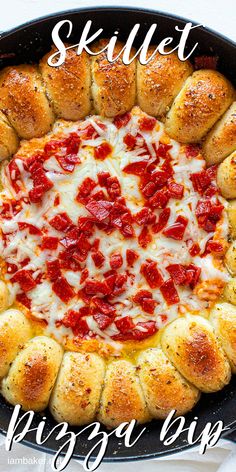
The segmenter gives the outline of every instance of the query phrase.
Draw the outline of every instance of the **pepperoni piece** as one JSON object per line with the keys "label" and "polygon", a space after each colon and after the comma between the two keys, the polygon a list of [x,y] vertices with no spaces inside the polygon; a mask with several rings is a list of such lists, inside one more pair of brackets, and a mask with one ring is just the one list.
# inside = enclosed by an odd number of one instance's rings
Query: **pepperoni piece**
{"label": "pepperoni piece", "polygon": [[110,265],[112,269],[119,269],[123,264],[123,259],[120,253],[115,253],[110,256]]}
{"label": "pepperoni piece", "polygon": [[42,234],[41,230],[34,225],[33,225],[29,223],[24,222],[20,222],[19,221],[18,226],[21,231],[28,228],[29,234],[34,235],[40,235]]}
{"label": "pepperoni piece", "polygon": [[157,223],[152,226],[152,229],[153,233],[157,233],[164,229],[166,225],[168,222],[170,215],[171,211],[170,208],[166,208],[159,214],[159,218]]}
{"label": "pepperoni piece", "polygon": [[[78,191],[76,198],[77,201],[81,202],[81,199],[88,197],[96,186],[97,185],[95,181],[89,177],[87,177],[82,183],[79,188]],[[83,204],[83,199],[82,202]]]}
{"label": "pepperoni piece", "polygon": [[94,263],[97,268],[101,268],[103,266],[105,259],[105,258],[101,251],[96,251],[94,252],[93,252],[91,256],[94,262]]}
{"label": "pepperoni piece", "polygon": [[119,331],[123,334],[124,334],[128,331],[134,328],[135,326],[131,317],[130,316],[127,316],[119,318],[115,321],[115,324]]}
{"label": "pepperoni piece", "polygon": [[180,302],[179,296],[174,284],[173,280],[171,278],[166,281],[163,284],[160,288],[160,290],[164,298],[168,305],[172,305]]}
{"label": "pepperoni piece", "polygon": [[59,239],[56,237],[48,236],[44,236],[42,239],[41,249],[44,250],[56,250],[58,246]]}
{"label": "pepperoni piece", "polygon": [[57,260],[47,261],[46,260],[47,271],[47,275],[50,280],[53,281],[60,277],[61,276],[61,272],[60,265],[59,261],[56,259]]}
{"label": "pepperoni piece", "polygon": [[147,226],[144,226],[141,231],[138,237],[138,242],[141,247],[146,248],[148,245],[152,240],[152,236],[150,232],[149,231]]}
{"label": "pepperoni piece", "polygon": [[168,266],[167,265],[166,269],[169,273],[173,280],[176,285],[181,285],[185,284],[186,280],[186,271],[185,267],[181,264],[172,264]]}
{"label": "pepperoni piece", "polygon": [[70,218],[67,214],[68,213],[62,212],[64,213],[60,213],[53,217],[49,222],[49,224],[57,230],[60,231],[65,231],[69,229],[73,224],[72,220]]}
{"label": "pepperoni piece", "polygon": [[92,279],[87,279],[85,283],[85,290],[86,294],[91,295],[101,294],[105,296],[111,293],[111,289],[108,284],[106,280],[102,282],[103,281],[99,281]]}
{"label": "pepperoni piece", "polygon": [[169,193],[170,198],[181,199],[182,199],[184,192],[184,186],[175,182],[176,181],[170,180],[169,180],[167,184],[167,186]]}
{"label": "pepperoni piece", "polygon": [[143,174],[148,164],[148,162],[146,161],[137,161],[139,162],[134,162],[129,164],[123,168],[123,172],[128,173],[126,174],[131,174],[139,176]]}
{"label": "pepperoni piece", "polygon": [[189,264],[186,268],[186,284],[187,284],[193,289],[198,282],[201,272],[201,268],[198,267],[193,264]]}
{"label": "pepperoni piece", "polygon": [[9,162],[8,166],[12,187],[13,187],[16,193],[18,193],[20,190],[19,180],[21,179],[21,174],[19,169],[14,158]]}
{"label": "pepperoni piece", "polygon": [[172,145],[164,144],[160,143],[158,149],[156,151],[156,155],[159,157],[164,158],[164,159],[168,157],[169,153],[168,155],[169,150],[172,148]]}
{"label": "pepperoni piece", "polygon": [[110,176],[110,173],[108,172],[103,171],[97,174],[98,180],[99,185],[102,186],[106,186],[107,182],[107,180]]}
{"label": "pepperoni piece", "polygon": [[189,254],[193,257],[194,257],[200,253],[200,247],[198,243],[193,243],[189,249]]}
{"label": "pepperoni piece", "polygon": [[149,200],[149,204],[154,208],[161,208],[161,209],[165,208],[169,200],[170,196],[168,190],[158,190]]}
{"label": "pepperoni piece", "polygon": [[66,279],[62,276],[61,276],[53,282],[52,287],[53,290],[56,294],[64,303],[68,303],[75,295],[73,288],[70,286]]}
{"label": "pepperoni piece", "polygon": [[134,302],[140,305],[144,311],[150,314],[153,314],[156,306],[157,305],[157,301],[153,300],[153,298],[152,293],[146,290],[140,290],[133,298]]}
{"label": "pepperoni piece", "polygon": [[27,296],[25,293],[21,293],[16,295],[16,300],[23,305],[29,309],[31,308],[31,301]]}
{"label": "pepperoni piece", "polygon": [[99,160],[103,160],[107,158],[112,152],[112,148],[110,144],[106,142],[105,142],[101,144],[94,149],[94,157]]}
{"label": "pepperoni piece", "polygon": [[112,177],[109,177],[106,182],[106,186],[109,197],[113,200],[114,200],[121,195],[121,189],[120,184],[116,176]]}
{"label": "pepperoni piece", "polygon": [[102,313],[95,313],[93,316],[94,320],[97,322],[98,326],[101,330],[105,330],[113,321],[114,320],[110,317]]}
{"label": "pepperoni piece", "polygon": [[120,115],[118,115],[116,116],[113,121],[114,125],[119,129],[127,125],[131,118],[131,114],[128,112],[125,113]]}
{"label": "pepperoni piece", "polygon": [[14,274],[14,275],[11,279],[12,282],[18,282],[21,288],[24,292],[27,292],[31,290],[36,287],[37,283],[36,282],[33,278],[31,272],[31,271],[23,269]]}
{"label": "pepperoni piece", "polygon": [[123,141],[129,149],[129,150],[133,150],[135,148],[136,144],[136,137],[131,134],[132,133],[128,133],[124,136]]}
{"label": "pepperoni piece", "polygon": [[101,299],[102,298],[93,297],[93,302],[98,309],[104,314],[109,316],[113,316],[115,314],[115,310],[114,306],[113,306],[107,302]]}
{"label": "pepperoni piece", "polygon": [[81,272],[80,283],[81,284],[83,284],[88,277],[89,277],[89,272],[87,268],[86,268]]}
{"label": "pepperoni piece", "polygon": [[177,240],[182,240],[184,235],[185,230],[188,223],[188,219],[182,216],[178,216],[175,222],[176,223],[174,223],[163,230],[163,233],[166,237],[171,238]]}
{"label": "pepperoni piece", "polygon": [[159,288],[163,283],[163,279],[161,274],[158,270],[157,267],[157,263],[153,261],[147,261],[141,265],[141,267],[140,271],[146,280],[149,286],[154,289],[155,288]]}
{"label": "pepperoni piece", "polygon": [[90,200],[85,206],[85,207],[98,221],[102,221],[107,218],[110,214],[112,205],[111,203],[103,200],[98,201],[92,200]]}
{"label": "pepperoni piece", "polygon": [[144,207],[143,209],[136,213],[135,217],[134,217],[137,224],[141,226],[144,225],[151,224],[155,223],[156,217],[156,215],[152,212],[150,208]]}
{"label": "pepperoni piece", "polygon": [[135,262],[139,257],[139,256],[136,251],[135,251],[131,249],[127,249],[126,252],[126,258],[128,266],[133,267],[133,266]]}
{"label": "pepperoni piece", "polygon": [[157,121],[154,117],[144,116],[146,117],[142,117],[139,121],[139,127],[141,131],[151,131],[155,128]]}

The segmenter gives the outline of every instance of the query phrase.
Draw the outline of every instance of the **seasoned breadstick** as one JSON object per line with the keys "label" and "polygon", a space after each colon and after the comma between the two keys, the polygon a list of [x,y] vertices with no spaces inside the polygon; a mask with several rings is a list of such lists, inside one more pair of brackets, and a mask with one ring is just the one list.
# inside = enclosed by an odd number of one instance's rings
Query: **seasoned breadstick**
{"label": "seasoned breadstick", "polygon": [[2,381],[2,394],[12,405],[21,404],[23,410],[41,411],[47,406],[52,389],[55,382],[62,358],[63,352],[61,347],[57,342],[50,338],[45,336],[39,336],[30,340],[23,349],[16,357],[12,364],[8,374]]}
{"label": "seasoned breadstick", "polygon": [[13,360],[14,360],[18,352],[22,349],[24,345],[32,336],[32,332],[30,324],[26,317],[19,310],[13,309],[9,309],[0,315],[0,378],[4,377],[7,373]]}
{"label": "seasoned breadstick", "polygon": [[[191,75],[193,71],[191,64],[187,61],[180,61],[176,53],[172,53],[165,56],[158,53],[156,53],[151,61],[146,65],[141,65],[139,61],[137,61],[137,103],[141,108],[142,110],[151,115],[161,118],[166,115],[174,99],[180,91],[189,75]],[[155,50],[155,45],[149,48],[148,58],[152,55]]]}
{"label": "seasoned breadstick", "polygon": [[0,161],[1,161],[8,158],[17,151],[18,143],[19,143],[17,135],[15,131],[12,127],[4,114],[0,111]]}
{"label": "seasoned breadstick", "polygon": [[39,64],[40,71],[41,71],[47,94],[51,102],[52,102],[55,114],[59,117],[68,120],[78,120],[88,115],[91,108],[90,86],[91,88],[90,61],[88,54],[85,52],[78,56],[75,49],[71,49],[67,50],[65,62],[60,67],[53,67],[48,65],[47,61],[50,55],[56,51],[56,47],[53,47],[50,52],[43,57]]}
{"label": "seasoned breadstick", "polygon": [[215,305],[215,306],[210,315],[210,320],[213,325],[216,332],[220,339],[225,352],[230,362],[233,372],[236,373],[236,307],[229,303],[219,303]]}
{"label": "seasoned breadstick", "polygon": [[170,362],[160,347],[152,349],[144,350],[139,356],[137,362],[137,368],[141,384],[145,397],[149,411],[154,418],[161,419],[166,418],[171,410],[176,410],[176,415],[182,415],[191,410],[198,400],[201,393],[193,386],[188,383]]}
{"label": "seasoned breadstick", "polygon": [[101,403],[98,415],[98,419],[109,428],[113,428],[125,421],[130,421],[135,418],[139,423],[143,423],[151,419],[147,408],[142,390],[136,371],[135,366],[127,360],[122,359],[122,360],[113,361],[108,365],[105,377],[105,383],[101,398]]}
{"label": "seasoned breadstick", "polygon": [[[135,59],[129,66],[123,64],[121,57],[117,59],[113,64],[109,62],[106,57],[106,52],[91,57],[92,85],[92,93],[95,109],[97,113],[107,117],[113,117],[119,114],[123,114],[131,109],[135,103],[136,86],[135,81],[135,75],[136,63]],[[102,40],[94,46],[93,50],[96,51],[100,50],[107,44],[107,40]],[[123,47],[123,43],[117,43],[114,52],[115,57]]]}
{"label": "seasoned breadstick", "polygon": [[40,137],[46,134],[50,129],[54,119],[51,107],[46,97],[40,74],[35,66],[29,65],[20,65],[5,68],[0,74],[0,108],[5,114],[16,131],[21,138],[30,139],[34,137]]}
{"label": "seasoned breadstick", "polygon": [[204,392],[212,392],[220,390],[230,381],[231,373],[231,369],[223,350],[214,333],[212,326],[207,320],[202,317],[196,315],[177,319],[168,325],[165,329],[162,336],[161,342],[163,350],[167,356],[183,376],[200,390]]}
{"label": "seasoned breadstick", "polygon": [[211,165],[219,163],[226,157],[231,153],[236,150],[236,101],[234,101],[230,107],[222,117],[216,124],[207,136],[205,141],[203,145],[203,151],[207,164]]}
{"label": "seasoned breadstick", "polygon": [[57,380],[54,387],[50,401],[50,409],[53,416],[58,422],[65,421],[72,425],[80,425],[87,424],[95,419],[96,413],[98,409],[104,375],[105,375],[105,365],[103,360],[99,355],[91,353],[67,352],[64,356]]}
{"label": "seasoned breadstick", "polygon": [[177,96],[166,118],[166,130],[170,137],[184,143],[193,143],[198,142],[202,139],[231,104],[234,98],[235,93],[232,84],[221,74],[213,70],[206,70],[195,71],[187,80],[181,91]]}
{"label": "seasoned breadstick", "polygon": [[232,199],[236,198],[236,151],[229,156],[219,165],[217,173],[217,182],[223,197],[230,199]]}

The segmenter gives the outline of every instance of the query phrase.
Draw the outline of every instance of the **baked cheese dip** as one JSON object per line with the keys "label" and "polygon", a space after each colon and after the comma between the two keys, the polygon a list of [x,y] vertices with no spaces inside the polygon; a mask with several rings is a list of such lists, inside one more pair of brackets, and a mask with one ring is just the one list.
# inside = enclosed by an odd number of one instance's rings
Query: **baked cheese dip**
{"label": "baked cheese dip", "polygon": [[220,195],[216,182],[216,165],[207,168],[198,145],[182,145],[167,136],[162,123],[135,107],[131,111],[111,120],[97,115],[75,123],[58,122],[51,133],[45,137],[23,142],[11,161],[3,164],[1,172],[2,188],[0,195],[1,236],[0,245],[4,278],[10,292],[11,303],[15,302],[44,332],[74,350],[83,344],[91,346],[100,345],[117,355],[126,347],[139,349],[137,341],[147,342],[150,346],[163,326],[176,318],[190,314],[200,314],[207,317],[216,300],[220,297],[229,276],[222,261],[227,247],[228,224],[226,215],[227,201]]}

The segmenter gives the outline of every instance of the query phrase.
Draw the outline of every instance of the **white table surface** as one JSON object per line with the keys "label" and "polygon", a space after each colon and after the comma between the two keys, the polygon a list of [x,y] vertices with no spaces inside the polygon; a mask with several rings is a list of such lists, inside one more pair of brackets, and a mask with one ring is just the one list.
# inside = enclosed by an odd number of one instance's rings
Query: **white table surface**
{"label": "white table surface", "polygon": [[[0,19],[0,31],[5,31],[20,24],[35,18],[59,11],[86,6],[139,6],[179,15],[209,27],[236,41],[236,0],[119,0],[6,0],[2,0]],[[216,448],[210,450],[203,456],[199,456],[198,452],[191,451],[169,457],[162,460],[111,465],[105,463],[97,470],[104,472],[156,472],[236,472],[236,446],[226,441],[221,441]],[[47,472],[51,471],[50,462],[51,457],[21,445],[14,445],[12,453],[6,453],[4,449],[4,438],[0,435],[0,472],[29,472],[32,468],[30,461],[36,461],[33,467],[35,472]],[[83,471],[82,466],[74,461],[66,468],[66,472]],[[16,458],[18,465],[9,463],[11,458]],[[28,464],[20,466],[20,462],[25,457]]]}

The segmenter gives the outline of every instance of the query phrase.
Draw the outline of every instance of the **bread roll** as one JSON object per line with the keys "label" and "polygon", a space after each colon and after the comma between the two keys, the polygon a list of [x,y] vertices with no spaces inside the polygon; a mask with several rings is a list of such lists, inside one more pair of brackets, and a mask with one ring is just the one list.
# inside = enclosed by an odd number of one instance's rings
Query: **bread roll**
{"label": "bread roll", "polygon": [[35,66],[29,65],[21,65],[4,68],[0,75],[0,108],[5,114],[16,131],[21,138],[30,139],[34,137],[40,137],[44,135],[49,131],[54,120],[52,111],[49,103],[46,97],[40,74]]}
{"label": "bread roll", "polygon": [[139,356],[137,361],[138,365],[138,371],[142,388],[144,393],[148,408],[152,416],[157,419],[162,419],[166,418],[171,410],[175,409],[177,415],[182,415],[191,410],[198,400],[200,395],[199,391],[194,386],[190,385],[174,367],[160,348],[144,350]]}
{"label": "bread roll", "polygon": [[121,360],[113,361],[108,365],[105,377],[105,383],[101,398],[100,409],[98,415],[98,419],[109,428],[114,428],[123,422],[128,422],[135,418],[140,424],[150,420],[150,415],[148,411],[143,393],[135,367],[129,360]]}
{"label": "bread roll", "polygon": [[203,151],[207,164],[211,165],[219,163],[226,157],[231,153],[236,150],[236,101],[234,101],[230,107],[218,122],[207,136],[205,141],[203,145]]}
{"label": "bread roll", "polygon": [[229,271],[232,275],[236,275],[236,241],[233,241],[230,246],[225,255],[225,263]]}
{"label": "bread roll", "polygon": [[224,353],[222,348],[215,335],[212,326],[207,320],[202,317],[194,315],[189,317],[176,319],[166,327],[163,333],[161,342],[163,350],[167,356],[185,378],[203,392],[213,392],[222,389],[230,380],[231,373],[230,366]]}
{"label": "bread roll", "polygon": [[30,324],[26,317],[19,310],[13,309],[9,309],[0,315],[0,378],[4,377],[7,373],[13,360],[14,360],[17,354],[23,347],[26,342],[32,337],[32,333]]}
{"label": "bread roll", "polygon": [[234,98],[234,89],[230,82],[221,74],[213,70],[204,69],[195,72],[186,80],[185,84],[176,98],[166,118],[166,131],[170,137],[184,143],[193,143],[198,142],[202,139],[221,116],[225,112],[232,102]]}
{"label": "bread roll", "polygon": [[220,189],[221,193],[225,198],[232,199],[236,198],[236,151],[229,156],[219,165],[217,173],[217,183]]}
{"label": "bread roll", "polygon": [[231,304],[236,305],[236,278],[232,278],[231,280],[226,283],[224,290],[224,296],[228,302],[233,303]]}
{"label": "bread roll", "polygon": [[55,382],[62,358],[63,352],[61,346],[54,340],[46,336],[37,336],[29,341],[21,352],[17,356],[13,362],[7,376],[2,380],[2,394],[8,402],[14,405],[20,404],[23,410],[28,410],[41,411],[47,406],[51,392]]}
{"label": "bread roll", "polygon": [[[158,53],[156,53],[153,59],[145,65],[140,64],[137,60],[137,103],[143,111],[153,116],[161,118],[166,115],[174,99],[180,91],[184,83],[188,77],[193,71],[191,64],[187,61],[180,61],[176,53],[172,53],[165,56]],[[149,48],[148,58],[152,55],[156,47],[153,46]]]}
{"label": "bread roll", "polygon": [[66,352],[64,356],[57,380],[50,400],[50,410],[55,419],[59,422],[65,421],[72,425],[81,425],[90,423],[94,420],[98,409],[102,386],[105,373],[105,365],[103,360],[99,355],[90,353]]}
{"label": "bread roll", "polygon": [[6,283],[4,283],[1,279],[0,281],[0,312],[7,309],[9,305],[9,292]]}
{"label": "bread roll", "polygon": [[15,131],[12,127],[4,114],[0,111],[0,161],[1,161],[8,158],[17,151],[18,145],[18,139],[17,135]]}
{"label": "bread roll", "polygon": [[[120,56],[115,62],[111,63],[106,59],[106,52],[104,52],[91,58],[92,84],[92,93],[95,109],[97,113],[107,117],[113,117],[117,115],[122,114],[130,110],[135,103],[136,86],[135,81],[135,77],[136,59],[128,66],[123,63]],[[102,40],[94,46],[93,51],[99,51],[107,44],[108,40]],[[120,43],[117,43],[114,49],[114,56],[116,56],[121,50],[124,44]]]}
{"label": "bread roll", "polygon": [[228,215],[228,219],[230,230],[230,236],[231,234],[232,238],[236,238],[236,200],[231,200],[228,205],[227,213]]}
{"label": "bread roll", "polygon": [[216,332],[220,339],[225,352],[231,364],[232,369],[235,374],[236,372],[236,307],[229,303],[217,303],[213,309],[210,316],[210,320],[213,325]]}
{"label": "bread roll", "polygon": [[61,66],[53,67],[48,65],[47,61],[50,55],[57,51],[57,50],[54,46],[49,53],[42,58],[39,64],[40,71],[41,71],[47,94],[53,105],[54,111],[58,117],[68,120],[78,120],[88,115],[91,108],[91,103],[90,90],[91,84],[90,61],[88,54],[84,51],[80,56],[76,54],[76,49],[67,49],[65,62]]}

